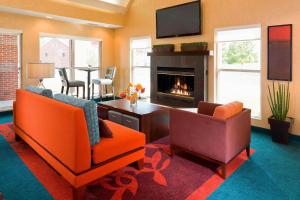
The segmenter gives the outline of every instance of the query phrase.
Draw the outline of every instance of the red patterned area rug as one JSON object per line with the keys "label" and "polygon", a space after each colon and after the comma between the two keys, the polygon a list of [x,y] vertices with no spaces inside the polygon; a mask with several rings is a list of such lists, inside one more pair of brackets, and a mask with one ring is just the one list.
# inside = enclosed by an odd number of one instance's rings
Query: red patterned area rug
{"label": "red patterned area rug", "polygon": [[[91,184],[87,187],[85,196],[87,200],[157,200],[198,200],[205,199],[225,181],[216,173],[219,167],[192,156],[182,153],[178,154],[171,158],[168,138],[164,138],[153,143],[146,145],[146,150],[145,165],[144,169],[140,171],[133,167],[129,166],[104,177]],[[72,193],[70,185],[48,165],[28,146],[22,142],[15,142],[14,137],[14,133],[12,124],[0,125],[0,134],[4,135],[14,149],[26,165],[54,198],[59,200],[72,199]],[[230,163],[228,167],[229,175],[232,173],[247,160],[246,153],[242,152],[239,156]]]}

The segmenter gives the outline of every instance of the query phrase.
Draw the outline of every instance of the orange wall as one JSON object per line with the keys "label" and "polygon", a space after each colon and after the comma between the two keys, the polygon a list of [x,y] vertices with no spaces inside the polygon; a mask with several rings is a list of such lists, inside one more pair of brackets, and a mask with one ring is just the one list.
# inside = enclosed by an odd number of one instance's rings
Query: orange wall
{"label": "orange wall", "polygon": [[83,25],[52,20],[21,15],[2,13],[0,13],[0,28],[5,29],[15,29],[23,31],[22,46],[22,87],[35,83],[35,81],[27,79],[26,72],[26,67],[27,63],[34,62],[39,62],[39,39],[40,33],[48,33],[53,34],[95,38],[103,40],[102,45],[102,66],[114,65],[114,30]]}
{"label": "orange wall", "polygon": [[[152,44],[157,44],[170,43],[177,44],[177,48],[181,42],[208,41],[210,50],[214,50],[214,30],[218,28],[258,24],[262,24],[262,79],[261,83],[262,91],[262,120],[253,120],[252,124],[258,126],[268,128],[267,118],[270,114],[267,99],[267,84],[270,83],[266,80],[267,74],[267,26],[272,25],[290,23],[294,24],[293,59],[293,81],[291,85],[291,95],[292,95],[290,115],[296,119],[293,130],[293,133],[300,135],[300,101],[296,101],[300,98],[300,78],[298,77],[300,64],[300,42],[299,38],[300,32],[300,11],[299,0],[241,0],[202,0],[203,24],[203,34],[199,36],[184,37],[167,39],[155,39],[155,10],[161,8],[183,3],[189,1],[183,0],[134,0],[124,22],[124,28],[117,30],[115,36],[115,52],[116,64],[119,68],[118,79],[118,85],[123,89],[128,82],[130,75],[129,44],[130,37],[148,36],[152,36]],[[210,56],[209,65],[209,100],[214,102],[215,94],[215,71],[214,58]]]}

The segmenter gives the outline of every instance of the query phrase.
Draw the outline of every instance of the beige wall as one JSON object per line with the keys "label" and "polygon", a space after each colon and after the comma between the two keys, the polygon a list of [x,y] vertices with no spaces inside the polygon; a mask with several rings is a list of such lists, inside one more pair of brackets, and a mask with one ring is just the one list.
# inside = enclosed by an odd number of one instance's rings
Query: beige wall
{"label": "beige wall", "polygon": [[79,5],[81,4],[72,3],[68,1],[58,0],[24,0],[1,0],[0,4],[0,8],[9,9],[19,9],[24,10],[41,13],[48,13],[46,14],[72,18],[93,21],[103,23],[107,23],[117,25],[122,25],[123,23],[124,15],[119,13],[114,13],[91,8],[89,7]]}
{"label": "beige wall", "polygon": [[[293,133],[300,135],[300,101],[296,100],[300,98],[300,80],[298,76],[300,67],[300,42],[299,38],[300,32],[300,11],[299,0],[288,0],[284,1],[280,0],[202,0],[203,22],[203,34],[199,36],[184,37],[168,39],[155,39],[155,9],[162,8],[186,2],[186,0],[135,0],[132,4],[124,23],[124,28],[117,30],[115,36],[115,52],[116,64],[119,68],[118,79],[118,83],[121,89],[125,87],[129,80],[130,71],[129,50],[129,41],[130,37],[147,36],[151,36],[153,44],[173,43],[178,45],[183,42],[202,41],[207,41],[209,44],[209,49],[213,51],[214,45],[214,29],[226,27],[258,24],[262,24],[262,81],[261,85],[262,89],[262,120],[253,120],[252,124],[258,126],[268,128],[267,118],[270,114],[266,96],[267,96],[267,87],[268,81],[266,80],[267,66],[267,26],[279,24],[292,23],[294,28],[293,55],[293,81],[291,85],[291,93],[292,95],[290,115],[296,119],[293,130]],[[213,101],[215,97],[214,93],[215,79],[214,58],[210,56],[209,65],[209,100]]]}
{"label": "beige wall", "polygon": [[35,82],[32,80],[28,80],[26,76],[26,64],[30,62],[39,62],[39,39],[40,33],[48,33],[53,34],[74,36],[95,38],[103,40],[102,45],[103,49],[102,54],[102,66],[114,65],[114,30],[102,28],[93,27],[79,24],[67,23],[59,21],[51,20],[46,19],[14,14],[0,13],[0,28],[5,29],[15,29],[23,31],[22,44],[22,87]]}

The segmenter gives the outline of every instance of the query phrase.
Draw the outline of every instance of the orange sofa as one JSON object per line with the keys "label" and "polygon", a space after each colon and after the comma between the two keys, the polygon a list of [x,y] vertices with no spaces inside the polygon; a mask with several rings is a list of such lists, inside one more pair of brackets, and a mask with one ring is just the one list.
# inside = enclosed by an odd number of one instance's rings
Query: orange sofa
{"label": "orange sofa", "polygon": [[101,138],[100,142],[92,147],[90,146],[87,127],[83,110],[79,108],[24,90],[17,90],[16,97],[14,104],[14,124],[16,136],[24,141],[30,146],[60,174],[72,185],[73,191],[74,199],[81,199],[86,185],[114,171],[124,167],[136,161],[140,169],[143,165],[145,151],[144,147],[145,143],[145,138],[144,134],[125,127],[109,121],[106,122],[113,134],[113,138]]}

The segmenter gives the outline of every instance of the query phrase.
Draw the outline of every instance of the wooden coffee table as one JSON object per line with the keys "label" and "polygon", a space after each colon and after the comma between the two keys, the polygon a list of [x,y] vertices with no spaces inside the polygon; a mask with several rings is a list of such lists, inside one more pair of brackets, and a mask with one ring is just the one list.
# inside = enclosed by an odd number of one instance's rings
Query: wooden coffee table
{"label": "wooden coffee table", "polygon": [[[100,118],[105,119],[109,119],[109,111],[113,111],[122,115],[125,116],[126,119],[122,124],[126,126],[126,122],[125,121],[129,121],[131,119],[137,119],[139,124],[139,131],[145,133],[146,137],[146,142],[148,143],[163,137],[169,135],[169,108],[164,106],[140,101],[139,100],[135,106],[131,106],[128,100],[122,99],[119,100],[115,100],[104,102],[98,103],[98,114]],[[130,118],[127,117],[130,116]]]}

